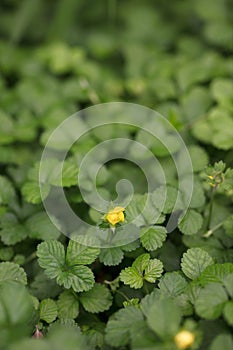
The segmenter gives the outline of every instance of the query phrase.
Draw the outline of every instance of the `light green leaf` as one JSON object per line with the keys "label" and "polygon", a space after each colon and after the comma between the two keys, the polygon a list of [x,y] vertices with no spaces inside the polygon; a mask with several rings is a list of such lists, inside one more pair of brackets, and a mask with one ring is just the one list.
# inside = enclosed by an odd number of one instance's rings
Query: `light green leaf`
{"label": "light green leaf", "polygon": [[142,228],[141,231],[141,235],[140,239],[143,247],[149,251],[155,250],[161,247],[166,239],[167,233],[165,228],[161,226],[152,226],[150,227]]}
{"label": "light green leaf", "polygon": [[57,317],[57,305],[55,301],[51,299],[48,298],[41,301],[40,306],[40,312],[39,310],[40,315],[40,319],[45,321],[48,323],[52,323]]}
{"label": "light green leaf", "polygon": [[225,304],[228,299],[228,297],[224,287],[217,283],[210,283],[204,287],[200,292],[195,302],[195,307],[196,311],[199,316],[209,320],[215,319],[219,317],[222,313]]}
{"label": "light green leaf", "polygon": [[161,291],[162,294],[166,297],[175,297],[182,294],[185,290],[187,288],[188,284],[184,277],[183,278],[180,272],[175,271],[173,272],[168,272],[163,276],[161,278],[159,282],[159,287]]}
{"label": "light green leaf", "polygon": [[117,265],[123,260],[124,254],[121,248],[119,247],[114,247],[112,248],[105,248],[101,249],[100,255],[99,258],[100,262],[107,266],[113,266]]}
{"label": "light green leaf", "polygon": [[187,212],[179,221],[178,226],[180,230],[183,234],[190,235],[196,234],[201,227],[203,223],[203,217],[199,213],[192,209],[191,209],[187,211]]}
{"label": "light green leaf", "polygon": [[66,257],[66,263],[71,266],[76,265],[81,265],[90,264],[95,261],[98,256],[100,251],[98,248],[94,248],[82,245],[77,242],[70,240],[68,245]]}
{"label": "light green leaf", "polygon": [[112,296],[109,290],[106,286],[99,284],[96,283],[92,289],[86,292],[81,293],[79,297],[81,303],[85,310],[92,313],[97,313],[102,312],[109,309],[112,304]]}
{"label": "light green leaf", "polygon": [[5,248],[0,248],[0,260],[4,261],[8,261],[11,260],[14,255],[14,251],[12,247],[3,247]]}
{"label": "light green leaf", "polygon": [[110,346],[118,347],[126,345],[130,342],[130,330],[132,325],[142,321],[143,319],[143,315],[141,311],[136,307],[132,306],[128,306],[127,308],[117,311],[111,318],[107,323],[106,332],[106,337],[105,337],[107,344],[112,345]]}
{"label": "light green leaf", "polygon": [[200,248],[190,248],[192,249],[188,249],[186,253],[184,253],[181,261],[181,266],[182,270],[187,277],[191,279],[194,279],[200,276],[201,272],[203,272],[207,266],[213,265],[215,263],[214,262],[211,256],[204,250]]}
{"label": "light green leaf", "polygon": [[21,283],[24,285],[28,284],[27,283],[27,276],[23,268],[16,264],[12,262],[4,262],[0,263],[0,284],[1,284],[6,281],[16,281]]}
{"label": "light green leaf", "polygon": [[181,318],[180,310],[176,305],[171,299],[162,299],[160,300],[156,300],[149,311],[147,317],[147,322],[150,328],[161,338],[165,340],[169,337],[174,336],[179,329]]}
{"label": "light green leaf", "polygon": [[140,288],[143,286],[143,277],[136,268],[132,267],[128,267],[121,271],[120,276],[120,280],[125,284],[130,285],[131,288],[139,289]]}
{"label": "light green leaf", "polygon": [[24,197],[27,202],[34,204],[38,204],[42,202],[48,195],[50,191],[50,185],[48,184],[41,184],[39,187],[39,183],[35,181],[29,181],[24,184],[21,190]]}
{"label": "light green leaf", "polygon": [[144,278],[147,281],[151,283],[155,283],[156,279],[161,276],[161,275],[163,271],[163,265],[161,261],[157,259],[151,259],[145,269]]}
{"label": "light green leaf", "polygon": [[15,215],[11,213],[5,213],[1,219],[1,224],[2,230],[0,230],[0,235],[3,242],[7,245],[13,245],[24,240],[27,236],[27,230],[25,226],[20,223]]}
{"label": "light green leaf", "polygon": [[43,242],[37,246],[37,250],[38,262],[41,267],[45,269],[45,272],[48,277],[53,278],[57,277],[62,274],[63,269],[65,264],[65,253],[64,246],[60,242],[53,240],[49,241]]}
{"label": "light green leaf", "polygon": [[233,301],[231,301],[233,300],[229,301],[225,304],[223,312],[224,316],[224,317],[228,323],[229,325],[233,326]]}
{"label": "light green leaf", "polygon": [[45,212],[40,212],[33,215],[26,221],[25,226],[26,226],[28,230],[28,234],[30,238],[38,239],[43,240],[48,240],[57,239],[60,235],[60,233],[56,226],[52,223],[48,216]]}
{"label": "light green leaf", "polygon": [[1,175],[0,176],[0,205],[4,204],[8,204],[10,201],[14,199],[15,195],[15,191],[13,186],[9,180],[5,177]]}
{"label": "light green leaf", "polygon": [[70,266],[65,269],[62,271],[60,273],[57,277],[57,283],[60,285],[64,285],[65,288],[68,289],[72,287],[74,291],[78,292],[87,291],[93,287],[94,283],[94,275],[90,268],[86,267],[88,266],[76,265],[78,266]]}
{"label": "light green leaf", "polygon": [[227,350],[232,350],[233,346],[233,338],[231,334],[220,334],[216,336],[214,340],[211,344],[210,350],[218,350],[222,349]]}
{"label": "light green leaf", "polygon": [[70,291],[65,291],[59,295],[59,298],[57,302],[58,310],[58,316],[59,318],[70,319],[74,319],[78,316],[79,312],[79,302],[77,297]]}
{"label": "light green leaf", "polygon": [[138,271],[140,275],[143,275],[143,273],[148,265],[148,264],[150,260],[150,254],[148,253],[144,254],[142,254],[137,257],[133,263],[132,266],[134,268]]}

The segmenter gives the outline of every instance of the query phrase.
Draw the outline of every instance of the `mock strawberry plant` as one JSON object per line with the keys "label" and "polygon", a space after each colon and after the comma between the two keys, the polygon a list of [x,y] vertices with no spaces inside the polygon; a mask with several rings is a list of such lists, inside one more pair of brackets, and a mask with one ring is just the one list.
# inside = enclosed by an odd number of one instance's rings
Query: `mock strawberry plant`
{"label": "mock strawberry plant", "polygon": [[220,350],[232,350],[233,304],[233,139],[232,26],[231,22],[232,4],[226,0],[184,2],[176,0],[168,4],[161,1],[99,1],[95,5],[90,1],[61,0],[56,5],[51,2],[20,1],[1,2],[0,41],[0,331],[0,350],[47,350],[51,349],[84,350]]}

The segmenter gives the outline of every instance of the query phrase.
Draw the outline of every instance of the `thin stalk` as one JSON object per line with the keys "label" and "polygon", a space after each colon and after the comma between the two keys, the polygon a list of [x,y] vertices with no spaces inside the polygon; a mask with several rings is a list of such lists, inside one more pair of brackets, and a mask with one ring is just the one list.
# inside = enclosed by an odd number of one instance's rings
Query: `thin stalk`
{"label": "thin stalk", "polygon": [[212,215],[213,208],[214,198],[215,192],[215,188],[213,188],[211,192],[210,203],[209,212],[207,222],[207,229],[210,230],[210,226]]}

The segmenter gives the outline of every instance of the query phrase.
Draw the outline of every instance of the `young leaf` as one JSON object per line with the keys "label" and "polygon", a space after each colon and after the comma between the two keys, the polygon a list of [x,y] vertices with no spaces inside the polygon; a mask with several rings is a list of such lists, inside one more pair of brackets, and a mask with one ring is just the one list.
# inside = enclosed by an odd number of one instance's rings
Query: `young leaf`
{"label": "young leaf", "polygon": [[39,314],[40,312],[40,319],[45,321],[48,323],[52,323],[57,317],[57,306],[55,301],[51,299],[45,299],[41,301],[40,305],[40,309]]}
{"label": "young leaf", "polygon": [[91,290],[81,293],[79,297],[81,303],[85,310],[92,313],[97,313],[102,312],[109,309],[112,303],[112,296],[109,290],[106,286],[99,284],[96,283]]}
{"label": "young leaf", "polygon": [[57,302],[58,310],[58,317],[61,318],[70,319],[74,319],[78,316],[79,312],[79,302],[77,297],[70,291],[66,291],[62,293],[61,293]]}
{"label": "young leaf", "polygon": [[185,215],[185,216],[180,219],[179,222],[178,226],[180,230],[183,234],[189,235],[193,235],[198,232],[198,231],[201,227],[203,222],[203,218],[202,217],[199,213],[192,209],[189,209]]}
{"label": "young leaf", "polygon": [[161,247],[166,239],[167,233],[165,228],[161,226],[153,226],[149,227],[143,228],[141,230],[141,237],[140,239],[143,246],[143,247],[149,251],[155,250]]}
{"label": "young leaf", "polygon": [[23,196],[26,201],[33,204],[38,204],[42,202],[48,195],[50,191],[50,187],[51,188],[49,184],[41,184],[39,187],[39,183],[35,181],[27,181],[23,186],[21,190]]}
{"label": "young leaf", "polygon": [[181,262],[181,266],[182,270],[187,277],[191,279],[192,279],[198,278],[202,271],[204,271],[206,267],[211,265],[215,263],[214,262],[211,256],[204,250],[200,248],[190,248],[192,249],[188,249],[186,253],[184,253]]}
{"label": "young leaf", "polygon": [[163,271],[163,265],[161,261],[157,259],[151,259],[145,269],[144,278],[147,281],[151,283],[155,283],[156,279],[161,276],[161,275]]}
{"label": "young leaf", "polygon": [[228,299],[228,297],[224,287],[217,283],[210,283],[204,287],[200,292],[195,302],[195,307],[196,311],[199,316],[209,320],[215,319],[219,317],[222,313],[224,306]]}
{"label": "young leaf", "polygon": [[122,260],[124,256],[124,254],[121,248],[119,247],[114,247],[112,248],[102,248],[100,254],[99,258],[100,262],[107,266],[114,266],[119,264]]}
{"label": "young leaf", "polygon": [[27,276],[23,268],[22,268],[18,265],[12,262],[3,262],[1,263],[0,264],[0,284],[1,284],[6,281],[16,281],[21,283],[24,285],[28,284],[27,283]]}
{"label": "young leaf", "polygon": [[130,285],[131,288],[139,289],[140,288],[143,286],[143,277],[135,267],[128,267],[121,271],[120,276],[120,280],[125,284]]}
{"label": "young leaf", "polygon": [[69,266],[76,265],[81,265],[90,264],[95,261],[100,252],[98,248],[94,248],[82,245],[77,242],[70,240],[68,245],[66,257],[66,262]]}

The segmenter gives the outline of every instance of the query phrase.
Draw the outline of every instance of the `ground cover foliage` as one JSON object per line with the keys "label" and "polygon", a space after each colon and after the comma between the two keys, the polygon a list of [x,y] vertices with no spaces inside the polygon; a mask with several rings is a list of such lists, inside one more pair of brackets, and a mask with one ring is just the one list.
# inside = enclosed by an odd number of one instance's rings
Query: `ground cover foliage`
{"label": "ground cover foliage", "polygon": [[[232,3],[226,0],[184,1],[100,1],[94,5],[92,1],[61,0],[56,2],[11,0],[1,2],[0,41],[0,252],[0,348],[9,350],[88,349],[148,349],[161,350],[194,349],[207,350],[232,349],[233,303],[233,219],[232,210],[233,188],[233,81],[233,29],[231,23]],[[166,175],[167,197],[162,209],[163,193],[159,185],[149,194],[151,205],[135,224],[141,236],[135,241],[125,245],[109,248],[88,247],[67,238],[52,224],[45,211],[42,200],[61,185],[53,169],[61,165],[55,158],[43,165],[48,169],[40,192],[38,178],[41,153],[52,131],[72,113],[95,104],[114,101],[132,102],[152,108],[164,115],[182,136],[191,157],[194,176],[194,190],[189,207],[184,217],[178,217],[177,227],[171,232],[167,232],[166,225],[173,209],[178,190],[176,169],[166,148],[135,127],[125,130],[114,128],[95,130],[72,147],[64,163],[62,183],[67,199],[75,212],[92,225],[111,226],[109,221],[85,203],[77,186],[77,166],[86,152],[102,141],[123,135],[145,144],[158,159]],[[134,185],[135,194],[129,206],[123,209],[118,223],[114,224],[115,234],[129,221],[139,214],[145,202],[146,184],[141,171],[131,163],[119,160],[105,165],[98,176],[97,188],[110,202],[116,196],[115,183],[121,178],[129,179]],[[183,168],[181,177],[184,182],[190,169]],[[62,148],[62,142],[52,146],[58,154]],[[182,166],[182,153],[176,161]],[[160,212],[159,217],[154,221],[154,214]]]}

